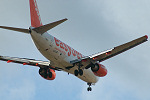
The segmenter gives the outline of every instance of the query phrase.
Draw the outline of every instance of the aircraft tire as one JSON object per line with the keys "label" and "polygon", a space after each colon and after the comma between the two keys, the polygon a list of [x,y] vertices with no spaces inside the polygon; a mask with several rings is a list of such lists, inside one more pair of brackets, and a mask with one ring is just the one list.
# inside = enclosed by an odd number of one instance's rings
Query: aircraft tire
{"label": "aircraft tire", "polygon": [[79,75],[82,76],[83,74],[83,70],[81,69],[79,69]]}
{"label": "aircraft tire", "polygon": [[75,70],[74,73],[75,76],[78,76],[79,72],[78,70]]}
{"label": "aircraft tire", "polygon": [[92,91],[92,89],[93,88],[89,87],[88,86],[87,91]]}

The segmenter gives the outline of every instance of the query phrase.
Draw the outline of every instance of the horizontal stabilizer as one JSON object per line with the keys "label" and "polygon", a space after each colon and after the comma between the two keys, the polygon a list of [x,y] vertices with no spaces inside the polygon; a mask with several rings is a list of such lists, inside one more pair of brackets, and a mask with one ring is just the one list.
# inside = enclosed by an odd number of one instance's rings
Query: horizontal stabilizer
{"label": "horizontal stabilizer", "polygon": [[21,32],[30,34],[29,33],[29,29],[16,28],[12,27],[2,26],[0,26],[0,28],[7,29],[7,30],[11,30]]}
{"label": "horizontal stabilizer", "polygon": [[38,33],[42,34],[53,28],[67,20],[66,18],[55,22],[44,25],[33,29],[35,31]]}

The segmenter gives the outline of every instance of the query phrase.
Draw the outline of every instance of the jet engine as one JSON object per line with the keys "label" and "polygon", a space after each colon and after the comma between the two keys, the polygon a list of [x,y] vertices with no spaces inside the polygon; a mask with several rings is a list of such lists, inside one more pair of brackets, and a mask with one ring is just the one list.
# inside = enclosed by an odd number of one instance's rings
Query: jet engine
{"label": "jet engine", "polygon": [[54,80],[56,76],[56,75],[55,71],[49,68],[45,69],[46,68],[40,68],[39,70],[39,74],[45,79],[50,80]]}
{"label": "jet engine", "polygon": [[96,63],[96,64],[91,67],[91,69],[96,76],[103,77],[107,75],[107,70],[105,66],[101,64]]}

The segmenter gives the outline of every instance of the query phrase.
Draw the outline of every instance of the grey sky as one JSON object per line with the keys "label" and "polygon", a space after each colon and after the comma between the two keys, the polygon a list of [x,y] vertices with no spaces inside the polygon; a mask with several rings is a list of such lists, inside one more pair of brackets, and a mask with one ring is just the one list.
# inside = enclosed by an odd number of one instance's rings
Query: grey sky
{"label": "grey sky", "polygon": [[[52,81],[48,81],[41,78],[38,74],[38,68],[27,66],[20,65],[16,64],[8,64],[5,62],[0,62],[0,97],[4,100],[31,100],[52,99],[59,100],[57,99],[72,100],[100,100],[98,99],[107,100],[149,100],[150,87],[149,82],[150,84],[150,63],[149,59],[150,55],[149,50],[150,50],[149,41],[141,45],[124,53],[101,63],[106,66],[108,70],[108,74],[105,78],[100,78],[98,83],[93,87],[93,91],[89,93],[86,90],[87,86],[86,83],[77,78],[72,75],[67,76],[67,73],[61,72],[57,72],[56,80]],[[58,38],[64,42],[85,55],[89,55],[95,53],[109,49],[132,40],[147,34],[148,36],[150,33],[150,0],[81,0],[37,0],[38,5],[40,12],[41,18],[44,24],[59,20],[59,19],[68,18],[68,21],[49,31],[49,33]],[[34,45],[29,35],[21,33],[4,30],[0,29],[0,55],[14,56],[23,57],[33,58],[42,60],[46,60],[38,51]],[[29,4],[29,0],[1,0],[0,7],[0,21],[1,25],[13,26],[18,27],[28,28],[30,25]]]}

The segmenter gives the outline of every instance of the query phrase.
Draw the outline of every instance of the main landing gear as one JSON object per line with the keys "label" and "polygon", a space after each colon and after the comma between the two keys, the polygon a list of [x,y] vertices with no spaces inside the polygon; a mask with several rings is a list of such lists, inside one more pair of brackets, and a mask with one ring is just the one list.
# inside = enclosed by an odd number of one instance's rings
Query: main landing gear
{"label": "main landing gear", "polygon": [[78,66],[78,71],[77,68],[74,72],[75,77],[76,76],[80,75],[81,77],[83,74],[83,70],[80,68],[83,66],[81,62],[75,64]]}
{"label": "main landing gear", "polygon": [[76,70],[74,72],[75,77],[76,76],[80,75],[81,77],[83,74],[83,70],[81,69]]}
{"label": "main landing gear", "polygon": [[88,83],[86,84],[90,86],[87,88],[87,91],[92,91],[91,84],[92,83]]}

